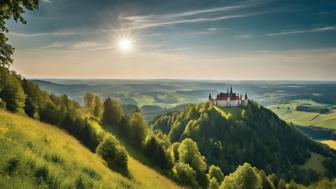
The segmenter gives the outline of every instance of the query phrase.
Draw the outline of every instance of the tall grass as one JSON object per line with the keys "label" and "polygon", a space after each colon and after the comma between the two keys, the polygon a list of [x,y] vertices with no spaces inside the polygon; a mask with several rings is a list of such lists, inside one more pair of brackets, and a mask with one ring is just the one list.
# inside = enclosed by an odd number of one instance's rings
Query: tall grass
{"label": "tall grass", "polygon": [[9,188],[14,189],[18,188],[33,189],[47,188],[54,189],[70,189],[77,188],[81,189],[92,188],[97,188],[101,189],[108,188],[159,188],[179,188],[177,185],[148,167],[130,157],[129,166],[133,178],[131,179],[124,177],[106,167],[104,160],[81,145],[77,140],[56,127],[41,123],[24,116],[16,115],[0,110],[0,188],[3,189]]}

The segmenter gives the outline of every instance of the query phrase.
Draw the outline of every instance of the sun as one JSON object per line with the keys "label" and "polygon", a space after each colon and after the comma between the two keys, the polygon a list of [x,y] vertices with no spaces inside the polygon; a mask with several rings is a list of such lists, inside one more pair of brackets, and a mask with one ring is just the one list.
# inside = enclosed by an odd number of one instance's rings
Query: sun
{"label": "sun", "polygon": [[132,41],[130,39],[124,38],[125,39],[120,39],[118,42],[119,48],[124,51],[128,51],[132,49]]}

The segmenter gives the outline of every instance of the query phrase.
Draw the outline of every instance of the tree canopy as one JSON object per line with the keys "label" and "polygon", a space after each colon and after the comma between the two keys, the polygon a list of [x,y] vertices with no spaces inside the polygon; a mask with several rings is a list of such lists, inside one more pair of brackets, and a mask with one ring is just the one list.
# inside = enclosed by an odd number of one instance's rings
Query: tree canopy
{"label": "tree canopy", "polygon": [[32,10],[38,8],[38,0],[1,0],[0,5],[0,59],[0,66],[7,67],[8,67],[13,63],[13,59],[11,57],[14,51],[13,47],[7,43],[8,39],[5,34],[9,31],[7,27],[6,26],[6,21],[9,19],[13,18],[16,22],[20,22],[25,24],[26,22],[22,15],[25,13],[25,9]]}

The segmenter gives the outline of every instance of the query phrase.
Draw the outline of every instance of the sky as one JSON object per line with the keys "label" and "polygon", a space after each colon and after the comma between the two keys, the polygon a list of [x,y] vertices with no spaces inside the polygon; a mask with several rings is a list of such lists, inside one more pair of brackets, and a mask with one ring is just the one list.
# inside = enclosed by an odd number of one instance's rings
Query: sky
{"label": "sky", "polygon": [[[146,0],[43,0],[39,4],[39,10],[25,12],[26,24],[22,24],[9,21],[7,24],[10,29],[8,36],[11,44],[15,47],[14,64],[12,68],[24,76],[30,78],[90,78],[97,79],[101,78],[126,79],[186,79],[209,80],[336,80],[336,0],[212,0],[172,0],[166,1]],[[121,49],[118,44],[126,38],[130,41],[132,48],[126,50]]]}

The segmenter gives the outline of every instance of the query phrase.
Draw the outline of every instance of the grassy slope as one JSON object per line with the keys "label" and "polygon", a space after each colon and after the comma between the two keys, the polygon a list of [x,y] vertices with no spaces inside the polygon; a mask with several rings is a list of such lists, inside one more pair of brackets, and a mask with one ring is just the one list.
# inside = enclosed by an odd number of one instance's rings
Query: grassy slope
{"label": "grassy slope", "polygon": [[74,188],[84,186],[92,188],[179,188],[178,186],[152,169],[129,157],[129,169],[134,178],[130,180],[108,169],[104,164],[103,160],[93,153],[84,147],[75,139],[56,127],[39,122],[23,116],[16,115],[0,110],[0,188],[52,188],[52,186],[63,188]]}
{"label": "grassy slope", "polygon": [[[313,101],[309,100],[307,100],[301,99],[303,100],[299,100],[291,101],[286,104],[272,105],[267,108],[269,108],[274,112],[282,119],[288,122],[291,122],[298,125],[305,126],[315,126],[327,128],[336,129],[336,108],[332,106],[324,104],[317,103]],[[322,107],[327,107],[331,109],[331,112],[324,114],[323,114],[312,112],[295,111],[296,106],[300,105],[301,104],[310,104],[311,106]]]}

